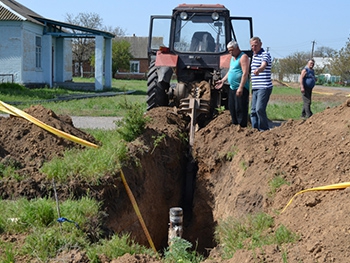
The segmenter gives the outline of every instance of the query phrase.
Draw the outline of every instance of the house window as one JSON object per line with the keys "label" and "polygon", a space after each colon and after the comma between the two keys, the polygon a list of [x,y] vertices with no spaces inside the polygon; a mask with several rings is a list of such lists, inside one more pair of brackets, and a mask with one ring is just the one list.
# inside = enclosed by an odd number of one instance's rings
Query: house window
{"label": "house window", "polygon": [[139,69],[140,63],[139,61],[130,61],[130,72],[135,73],[139,73]]}
{"label": "house window", "polygon": [[41,68],[41,64],[42,48],[41,37],[37,36],[35,40],[36,41],[35,46],[36,44],[36,68]]}

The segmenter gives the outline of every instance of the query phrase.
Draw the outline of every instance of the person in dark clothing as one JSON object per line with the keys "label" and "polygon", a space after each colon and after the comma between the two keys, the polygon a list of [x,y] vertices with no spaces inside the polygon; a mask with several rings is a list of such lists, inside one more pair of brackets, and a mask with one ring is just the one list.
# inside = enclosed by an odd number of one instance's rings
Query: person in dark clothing
{"label": "person in dark clothing", "polygon": [[316,81],[315,75],[313,70],[315,63],[314,59],[310,59],[308,62],[306,67],[301,71],[300,80],[300,87],[302,95],[303,105],[301,118],[308,118],[312,116],[311,105],[311,103],[312,91],[315,85]]}
{"label": "person in dark clothing", "polygon": [[216,82],[215,89],[221,89],[226,80],[230,86],[228,98],[228,106],[231,116],[232,120],[232,124],[236,125],[240,125],[242,127],[247,127],[248,117],[249,95],[249,59],[248,55],[241,51],[239,47],[237,42],[232,41],[227,44],[227,48],[232,57],[230,62],[230,66],[228,71],[226,75],[220,80]]}

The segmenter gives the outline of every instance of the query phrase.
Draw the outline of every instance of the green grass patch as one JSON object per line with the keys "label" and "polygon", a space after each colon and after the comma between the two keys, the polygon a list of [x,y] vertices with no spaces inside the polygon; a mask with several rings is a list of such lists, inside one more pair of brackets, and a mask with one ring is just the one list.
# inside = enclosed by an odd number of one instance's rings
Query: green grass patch
{"label": "green grass patch", "polygon": [[152,256],[156,256],[154,252],[150,249],[140,245],[136,243],[131,239],[129,234],[125,234],[121,236],[114,235],[111,239],[103,239],[95,245],[88,248],[87,255],[91,263],[100,263],[99,255],[103,254],[110,260],[120,257],[128,253],[132,255],[137,254],[147,254]]}
{"label": "green grass patch", "polygon": [[49,179],[55,178],[57,180],[61,182],[65,182],[72,178],[83,179],[94,184],[98,184],[100,178],[107,174],[113,174],[122,167],[123,164],[129,159],[127,147],[126,143],[133,140],[142,133],[146,124],[149,120],[149,118],[145,117],[143,109],[139,104],[128,105],[128,111],[125,117],[117,123],[117,128],[114,130],[89,130],[89,133],[97,139],[101,145],[98,149],[90,148],[83,150],[74,149],[65,151],[64,158],[57,157],[44,164],[40,171],[47,175]]}
{"label": "green grass patch", "polygon": [[290,183],[285,180],[281,175],[276,175],[275,177],[271,179],[268,183],[270,188],[270,190],[268,194],[269,196],[274,197],[276,193],[277,189],[278,189],[283,185],[290,185]]}
{"label": "green grass patch", "polygon": [[224,259],[232,258],[235,252],[240,249],[253,250],[259,248],[263,248],[263,246],[274,244],[279,245],[286,243],[290,243],[294,242],[298,239],[297,235],[288,230],[285,226],[282,225],[276,228],[275,232],[271,232],[270,229],[274,228],[274,221],[272,217],[264,213],[259,213],[254,215],[249,215],[244,218],[237,219],[233,218],[229,218],[219,223],[216,229],[215,234],[216,241],[219,243],[222,248],[222,255]]}
{"label": "green grass patch", "polygon": [[120,136],[116,130],[94,130],[88,130],[90,134],[94,136],[97,140],[101,142],[101,147],[97,149],[92,148],[88,148],[84,150],[78,150],[76,149],[65,151],[63,159],[58,157],[53,159],[49,162],[46,162],[41,169],[41,172],[47,175],[49,179],[55,178],[57,181],[64,182],[68,181],[71,178],[83,179],[94,184],[99,184],[99,179],[107,174],[112,174],[121,167],[122,163],[128,160],[127,148],[124,140]]}
{"label": "green grass patch", "polygon": [[[68,100],[54,101],[49,101],[63,96],[102,93],[99,91],[77,91],[61,88],[37,88],[29,89],[17,84],[0,84],[0,100],[23,110],[33,105],[40,105],[53,111],[57,114],[76,116],[118,116],[123,117],[128,110],[127,105],[137,103],[146,111],[146,101],[147,81],[139,80],[119,80],[113,79],[112,84],[112,88],[104,91],[113,92],[120,92],[133,91],[133,93],[125,95],[119,95],[108,97],[96,97],[92,98]],[[75,78],[74,82],[89,82],[93,83],[94,79],[87,79]]]}
{"label": "green grass patch", "polygon": [[[102,238],[101,233],[102,233],[100,224],[103,216],[100,205],[96,200],[86,197],[79,200],[69,200],[65,201],[60,204],[60,215],[70,220],[63,223],[58,222],[57,206],[55,201],[51,199],[38,199],[28,200],[23,198],[16,201],[1,201],[0,228],[1,233],[7,233],[11,234],[20,233],[27,235],[21,244],[16,244],[16,251],[13,251],[13,244],[6,242],[0,242],[0,262],[15,262],[16,257],[25,255],[29,262],[35,259],[41,262],[49,262],[49,258],[54,258],[62,251],[74,249],[85,251],[96,251],[95,255],[104,253],[108,256],[109,251],[115,252],[118,248],[122,253],[143,252],[148,250],[135,244],[133,247],[127,237],[113,237],[111,241],[107,241]],[[104,248],[100,249],[102,244],[110,244]],[[111,242],[118,238],[120,241],[116,243]]]}

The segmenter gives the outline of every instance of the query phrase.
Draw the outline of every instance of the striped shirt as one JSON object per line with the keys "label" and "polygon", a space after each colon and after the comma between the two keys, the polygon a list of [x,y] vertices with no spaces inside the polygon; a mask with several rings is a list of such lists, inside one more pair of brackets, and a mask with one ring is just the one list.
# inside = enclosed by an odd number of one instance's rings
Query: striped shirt
{"label": "striped shirt", "polygon": [[[258,54],[254,54],[252,58],[251,68],[251,72],[252,90],[261,89],[270,89],[273,87],[271,77],[271,58],[270,54],[262,49],[261,49]],[[254,75],[253,71],[260,67],[263,61],[267,61],[267,65],[264,71],[259,73],[259,75]]]}

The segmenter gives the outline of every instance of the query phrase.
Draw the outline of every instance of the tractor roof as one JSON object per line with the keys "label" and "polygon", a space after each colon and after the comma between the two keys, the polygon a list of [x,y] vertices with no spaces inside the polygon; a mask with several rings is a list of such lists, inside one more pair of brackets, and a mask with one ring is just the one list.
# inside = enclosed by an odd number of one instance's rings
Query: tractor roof
{"label": "tractor roof", "polygon": [[176,11],[215,11],[227,11],[227,10],[224,5],[220,4],[180,4],[173,10]]}

